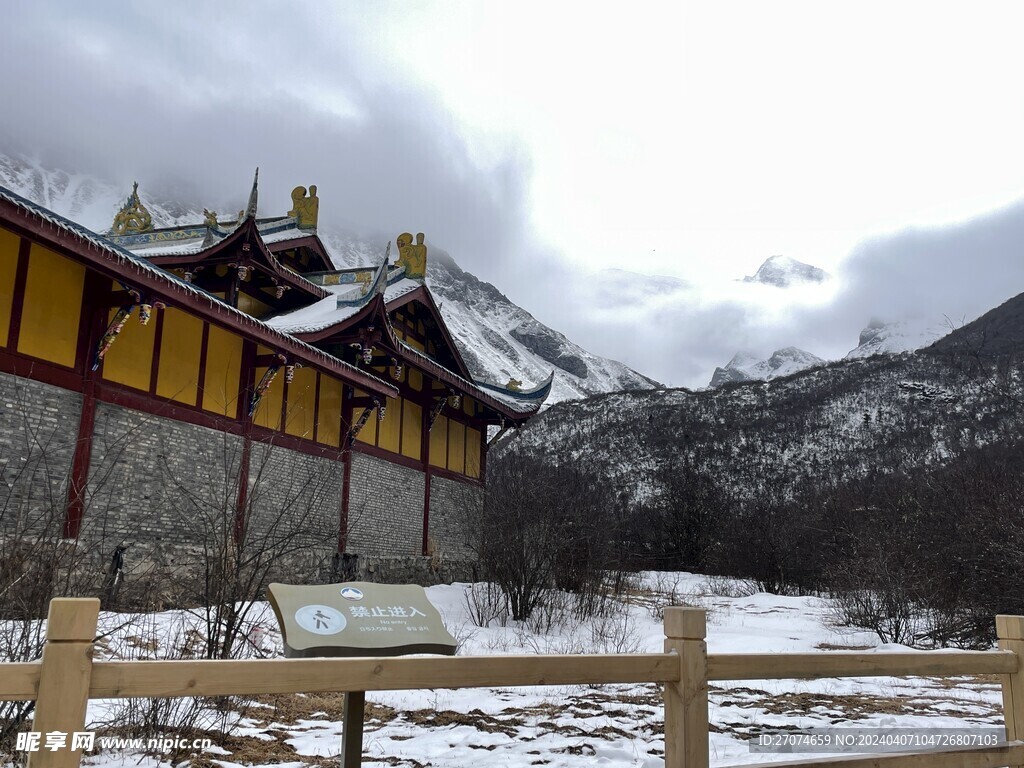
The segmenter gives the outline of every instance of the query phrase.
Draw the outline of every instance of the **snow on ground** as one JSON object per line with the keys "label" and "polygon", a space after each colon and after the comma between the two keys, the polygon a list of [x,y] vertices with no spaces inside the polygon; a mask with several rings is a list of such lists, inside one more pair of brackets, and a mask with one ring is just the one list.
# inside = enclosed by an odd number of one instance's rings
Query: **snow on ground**
{"label": "snow on ground", "polygon": [[[662,699],[657,685],[631,685],[369,692],[364,740],[364,766],[463,766],[478,762],[511,766],[663,766]],[[835,625],[829,599],[745,593],[740,583],[686,574],[644,573],[619,613],[605,618],[559,625],[543,635],[509,621],[506,626],[476,627],[470,619],[466,583],[431,587],[426,591],[461,644],[459,655],[600,652],[661,652],[664,638],[657,607],[682,601],[708,610],[708,653],[770,653],[855,649],[917,652],[897,646],[881,646],[872,634]],[[796,755],[751,755],[745,741],[767,731],[829,726],[834,724],[947,727],[1002,724],[999,682],[995,679],[873,678],[713,683],[710,690],[711,764],[720,765],[794,759]],[[207,712],[216,747],[192,764],[306,766],[340,754],[342,694],[312,694],[241,701],[230,712]],[[202,636],[203,622],[180,611],[135,618],[126,630],[123,614],[103,614],[102,621],[112,634],[105,642],[105,658],[182,656],[181,648]],[[265,604],[257,604],[249,637],[254,655],[279,655],[280,641],[273,616]],[[136,754],[106,754],[86,758],[89,765],[157,764]],[[123,702],[93,701],[88,714],[97,729]]]}

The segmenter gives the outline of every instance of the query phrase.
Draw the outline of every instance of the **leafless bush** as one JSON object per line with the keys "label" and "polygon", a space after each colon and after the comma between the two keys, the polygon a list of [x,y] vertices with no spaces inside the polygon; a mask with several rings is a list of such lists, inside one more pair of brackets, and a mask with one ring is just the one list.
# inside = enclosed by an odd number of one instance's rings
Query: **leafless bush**
{"label": "leafless bush", "polygon": [[621,571],[620,528],[611,499],[599,481],[574,468],[556,466],[539,459],[512,452],[490,463],[483,512],[476,517],[474,534],[483,579],[496,583],[506,595],[513,620],[533,622],[532,615],[538,608],[544,615],[534,621],[551,623],[550,613],[561,605],[542,606],[546,600],[561,602],[565,593],[573,595],[567,608],[580,617],[598,614],[622,580],[616,574]]}
{"label": "leafless bush", "polygon": [[708,576],[701,582],[701,591],[706,594],[718,597],[733,598],[739,598],[748,597],[758,592],[758,585],[750,580],[719,576]]}
{"label": "leafless bush", "polygon": [[508,601],[503,591],[495,584],[491,582],[478,582],[468,586],[464,597],[470,618],[474,625],[478,627],[489,627],[494,622],[501,627],[506,627],[510,617]]}
{"label": "leafless bush", "polygon": [[591,653],[610,653],[621,654],[638,653],[641,649],[642,638],[636,625],[636,621],[628,606],[620,604],[620,610],[596,617],[591,622]]}

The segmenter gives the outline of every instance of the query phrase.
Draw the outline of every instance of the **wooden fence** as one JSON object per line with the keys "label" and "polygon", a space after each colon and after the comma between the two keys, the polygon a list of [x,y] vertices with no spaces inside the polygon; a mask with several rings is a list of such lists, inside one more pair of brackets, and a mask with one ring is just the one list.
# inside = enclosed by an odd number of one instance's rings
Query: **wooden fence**
{"label": "wooden fence", "polygon": [[[922,653],[889,653],[829,652],[781,654],[706,654],[704,610],[672,607],[665,610],[665,653],[657,654],[240,660],[92,661],[99,606],[96,599],[59,598],[51,600],[46,643],[41,662],[0,664],[0,700],[37,700],[32,731],[72,733],[85,730],[86,705],[89,698],[174,697],[371,691],[412,689],[624,683],[662,683],[665,695],[665,768],[706,768],[708,764],[708,682],[756,679],[807,679],[873,676],[1001,676],[1007,743],[991,747],[770,763],[774,766],[827,766],[831,768],[917,768],[1024,766],[1024,617],[1000,616],[996,619],[1000,650],[987,652],[941,651]],[[68,750],[31,752],[29,768],[71,768],[80,765],[81,752]]]}

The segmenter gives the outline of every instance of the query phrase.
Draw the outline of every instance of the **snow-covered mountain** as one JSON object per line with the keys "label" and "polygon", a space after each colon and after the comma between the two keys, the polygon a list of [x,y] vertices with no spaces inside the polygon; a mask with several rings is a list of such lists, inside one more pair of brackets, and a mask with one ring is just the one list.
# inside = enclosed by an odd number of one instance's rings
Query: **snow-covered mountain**
{"label": "snow-covered mountain", "polygon": [[693,286],[688,282],[675,277],[660,275],[650,275],[614,268],[599,270],[587,278],[585,287],[589,292],[589,298],[595,305],[611,309],[644,305],[666,299],[670,300],[692,290]]}
{"label": "snow-covered mountain", "polygon": [[770,380],[792,374],[825,363],[824,360],[810,353],[795,347],[787,347],[775,351],[768,359],[762,359],[747,353],[737,353],[726,366],[716,368],[708,386],[714,388],[729,383],[756,380]]}
{"label": "snow-covered mountain", "polygon": [[[502,384],[515,377],[526,389],[545,380],[553,369],[555,377],[548,403],[613,391],[653,388],[657,383],[616,361],[594,355],[542,323],[508,299],[493,286],[462,270],[450,255],[431,244],[427,279],[451,333],[474,376]],[[0,184],[23,196],[97,232],[106,232],[129,191],[93,177],[49,168],[25,157],[0,154]],[[385,238],[375,238],[331,228],[327,221],[319,233],[338,267],[379,264],[384,254]],[[172,226],[202,220],[202,206],[151,195],[151,187],[138,190],[157,227]]]}
{"label": "snow-covered mountain", "polygon": [[[20,195],[98,233],[106,232],[110,227],[117,212],[124,203],[130,190],[90,176],[46,168],[40,163],[21,156],[0,154],[0,184]],[[152,216],[154,227],[175,226],[202,220],[202,206],[191,206],[153,194],[151,190],[143,190],[139,192]]]}
{"label": "snow-covered mountain", "polygon": [[919,319],[915,320],[904,320],[887,323],[873,318],[866,327],[861,331],[857,347],[848,352],[845,359],[863,358],[878,354],[895,354],[915,351],[931,344],[948,333],[951,328],[938,322]]}
{"label": "snow-covered mountain", "polygon": [[830,275],[822,269],[782,255],[769,256],[753,275],[743,277],[743,282],[764,284],[784,288],[797,284],[808,283],[822,283],[829,279]]}

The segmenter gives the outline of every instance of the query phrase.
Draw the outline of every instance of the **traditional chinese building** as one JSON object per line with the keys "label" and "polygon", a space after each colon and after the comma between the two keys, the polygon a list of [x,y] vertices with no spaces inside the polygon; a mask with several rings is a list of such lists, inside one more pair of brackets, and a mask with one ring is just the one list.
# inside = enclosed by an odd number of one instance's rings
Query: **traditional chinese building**
{"label": "traditional chinese building", "polygon": [[[259,528],[274,535],[302,529],[302,554],[311,570],[353,555],[374,563],[383,558],[467,559],[462,521],[480,504],[489,433],[521,424],[537,411],[550,389],[550,380],[530,391],[473,380],[425,283],[427,252],[423,234],[397,236],[397,259],[338,271],[318,235],[317,188],[296,188],[286,215],[259,219],[255,181],[246,210],[226,219],[209,211],[194,225],[156,229],[135,188],[106,235],[97,235],[0,187],[0,395],[3,399],[0,451],[6,507],[59,516],[63,537],[131,547],[165,563],[199,544],[212,519],[227,512],[236,538]],[[45,461],[21,462],[30,470],[12,474],[19,456],[45,443]]]}

